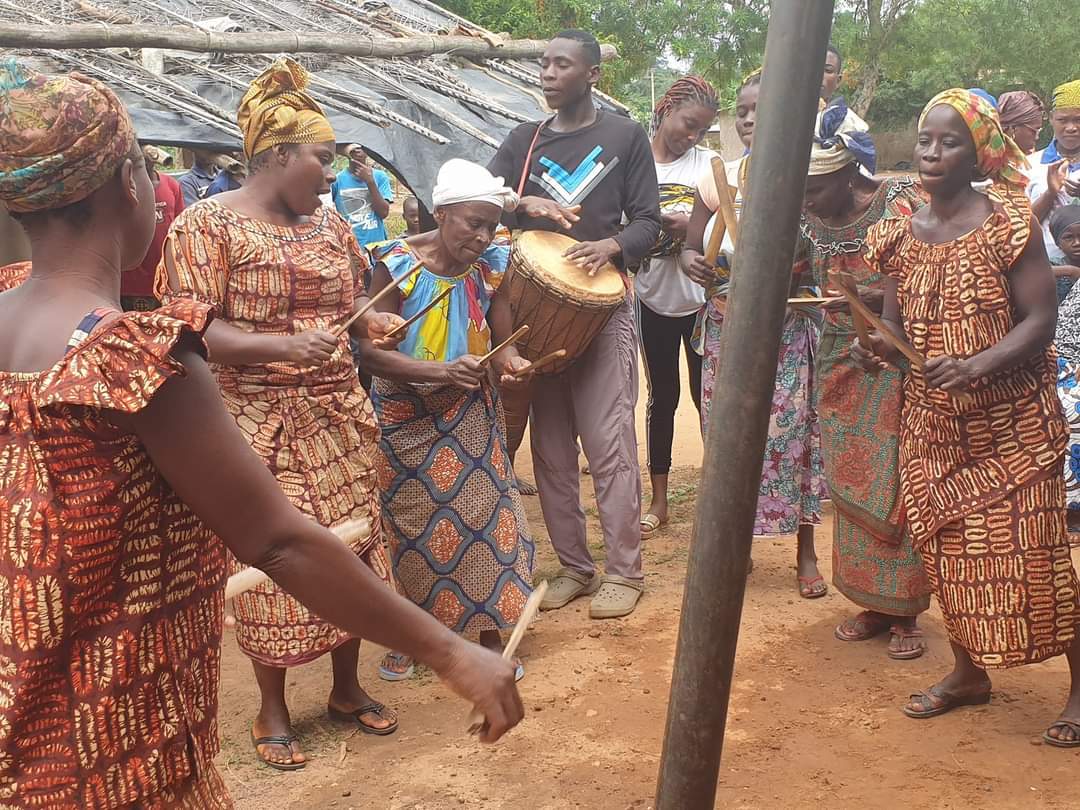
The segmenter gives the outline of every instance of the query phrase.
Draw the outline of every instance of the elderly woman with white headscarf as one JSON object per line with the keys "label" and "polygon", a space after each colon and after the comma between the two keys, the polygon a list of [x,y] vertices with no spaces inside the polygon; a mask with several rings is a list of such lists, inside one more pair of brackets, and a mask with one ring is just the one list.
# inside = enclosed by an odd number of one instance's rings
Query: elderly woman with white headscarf
{"label": "elderly woman with white headscarf", "polygon": [[[510,254],[509,233],[499,225],[503,212],[517,207],[517,195],[480,165],[454,158],[441,167],[432,198],[437,230],[370,246],[374,293],[420,264],[420,269],[379,302],[385,311],[397,313],[411,323],[397,351],[379,351],[366,342],[360,345],[360,361],[373,376],[372,393],[382,430],[380,476],[385,521],[397,578],[407,597],[455,631],[479,637],[480,644],[501,650],[500,630],[517,622],[531,589],[534,550],[506,446],[505,421],[496,388],[527,385],[530,365],[510,344],[483,362],[482,357],[512,334],[512,319],[505,280]],[[412,661],[391,651],[381,664],[380,677],[398,681],[412,675]]]}
{"label": "elderly woman with white headscarf", "polygon": [[[888,656],[902,660],[920,657],[926,648],[916,617],[929,606],[929,592],[922,565],[906,528],[899,488],[898,440],[902,376],[895,368],[867,374],[849,354],[855,335],[851,313],[845,304],[826,306],[814,369],[815,405],[820,429],[825,478],[834,508],[833,586],[863,610],[837,626],[835,636],[842,641],[862,641],[889,632]],[[804,215],[797,262],[822,290],[829,288],[831,272],[842,271],[852,274],[864,303],[880,313],[886,280],[879,272],[872,272],[863,259],[869,227],[884,219],[908,216],[923,203],[921,190],[912,178],[873,178],[876,151],[863,123],[840,100],[818,115],[804,199]]]}

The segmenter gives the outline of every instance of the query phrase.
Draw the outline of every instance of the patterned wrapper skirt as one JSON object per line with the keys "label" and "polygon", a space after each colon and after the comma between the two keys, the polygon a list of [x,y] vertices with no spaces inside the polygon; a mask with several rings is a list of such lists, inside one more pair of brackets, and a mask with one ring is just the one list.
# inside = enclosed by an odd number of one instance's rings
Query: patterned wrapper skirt
{"label": "patterned wrapper skirt", "polygon": [[1066,652],[1073,642],[1080,617],[1080,595],[1066,532],[1064,506],[1064,481],[1058,474],[1016,489],[1003,500],[941,528],[921,549],[930,585],[939,600],[950,640],[965,648],[977,665],[985,669],[1010,667],[1037,662]]}
{"label": "patterned wrapper skirt", "polygon": [[907,532],[900,489],[898,449],[903,380],[900,372],[890,369],[867,374],[849,355],[854,335],[826,326],[818,351],[815,382],[825,475],[834,507],[833,581],[838,590],[861,608],[895,616],[915,616],[929,607],[930,595],[921,558]]}
{"label": "patterned wrapper skirt", "polygon": [[380,481],[385,522],[397,581],[408,598],[453,630],[470,635],[514,625],[531,591],[534,549],[507,452],[502,409],[491,385],[473,392],[449,385],[404,385],[376,377],[372,388],[382,427]]}
{"label": "patterned wrapper skirt", "polygon": [[[223,401],[258,456],[263,459],[294,506],[328,529],[350,520],[367,519],[371,525],[370,536],[353,541],[352,550],[384,581],[393,588],[392,568],[382,534],[376,468],[378,431],[370,401],[358,386],[350,390],[316,394],[291,389],[245,396],[222,386]],[[269,580],[234,599],[238,645],[253,660],[273,667],[291,667],[310,662],[350,639],[350,635],[319,618]],[[244,567],[233,559],[231,574]]]}
{"label": "patterned wrapper skirt", "polygon": [[[800,525],[820,525],[821,502],[825,489],[818,423],[812,401],[813,353],[818,337],[817,326],[808,318],[789,313],[784,325],[755,523],[754,536],[795,535]],[[719,374],[721,358],[722,316],[710,305],[704,325],[701,417],[703,435],[707,429],[714,386]]]}

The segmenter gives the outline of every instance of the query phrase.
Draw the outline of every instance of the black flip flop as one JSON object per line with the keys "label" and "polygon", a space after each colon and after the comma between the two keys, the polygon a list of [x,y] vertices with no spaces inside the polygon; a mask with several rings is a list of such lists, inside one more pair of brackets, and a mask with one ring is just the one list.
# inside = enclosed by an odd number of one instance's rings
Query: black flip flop
{"label": "black flip flop", "polygon": [[[1045,743],[1055,747],[1069,749],[1080,748],[1080,722],[1065,720],[1058,720],[1051,724],[1043,735],[1043,740]],[[1056,729],[1070,729],[1077,737],[1072,740],[1060,740],[1049,735],[1049,731]]]}
{"label": "black flip flop", "polygon": [[267,736],[256,738],[252,732],[251,737],[253,746],[259,759],[266,765],[274,769],[282,771],[296,771],[306,767],[307,761],[296,763],[278,763],[268,760],[258,750],[259,745],[278,745],[290,749],[293,742],[300,741],[296,734]]}
{"label": "black flip flop", "polygon": [[389,726],[385,728],[374,728],[364,723],[359,719],[364,715],[370,713],[378,715],[381,719],[388,719],[382,714],[387,708],[383,703],[373,702],[347,712],[328,706],[328,715],[332,720],[357,724],[363,733],[379,736],[389,736],[398,730],[398,724],[396,720]]}
{"label": "black flip flop", "polygon": [[957,708],[963,707],[985,705],[991,701],[991,691],[978,695],[960,697],[949,695],[935,685],[930,687],[924,692],[911,695],[908,702],[921,698],[924,705],[930,705],[934,700],[941,701],[941,705],[922,711],[916,711],[911,709],[906,705],[900,709],[907,716],[914,719],[928,719],[943,715]]}

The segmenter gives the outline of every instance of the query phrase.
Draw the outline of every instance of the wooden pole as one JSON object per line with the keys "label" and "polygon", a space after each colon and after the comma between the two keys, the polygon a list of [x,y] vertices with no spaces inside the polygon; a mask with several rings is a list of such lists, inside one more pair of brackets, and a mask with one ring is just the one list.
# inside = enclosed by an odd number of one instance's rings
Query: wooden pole
{"label": "wooden pole", "polygon": [[[356,34],[335,34],[323,32],[290,32],[278,31],[222,33],[182,26],[168,26],[95,24],[43,25],[0,23],[0,47],[22,49],[57,49],[155,48],[204,53],[318,53],[373,58],[399,58],[451,54],[470,59],[534,60],[541,57],[547,45],[543,40],[504,40],[495,45],[480,37],[464,36],[421,36],[375,38]],[[605,44],[600,46],[602,58],[607,62],[618,56],[615,46]]]}
{"label": "wooden pole", "polygon": [[[810,150],[811,136],[834,5],[831,0],[774,0],[771,7],[753,151],[759,157],[751,160],[733,276],[723,327],[724,355],[713,398],[685,589],[655,810],[714,810],[717,785],[774,383]],[[783,728],[783,720],[774,718],[776,728]]]}

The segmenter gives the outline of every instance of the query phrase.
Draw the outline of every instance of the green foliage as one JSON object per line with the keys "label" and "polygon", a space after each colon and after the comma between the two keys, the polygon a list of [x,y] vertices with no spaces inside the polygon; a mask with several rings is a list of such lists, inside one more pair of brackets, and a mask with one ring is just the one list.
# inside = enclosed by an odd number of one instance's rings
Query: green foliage
{"label": "green foliage", "polygon": [[984,88],[995,95],[1020,87],[1035,92],[1048,101],[1054,86],[1080,75],[1075,38],[1080,28],[1080,3],[1057,0],[926,0],[899,31],[895,44],[881,62],[890,83],[907,88],[901,94],[907,98],[897,103],[897,95],[876,98],[871,112],[874,119],[888,119],[906,115],[909,119],[937,92],[955,86]]}
{"label": "green foliage", "polygon": [[621,58],[605,66],[600,88],[618,97],[627,83],[643,76],[669,46],[673,31],[672,22],[680,16],[678,0],[550,0],[449,0],[442,4],[451,11],[497,32],[505,31],[516,37],[544,39],[565,28],[580,28],[591,31],[600,41],[616,45]]}
{"label": "green foliage", "polygon": [[[844,55],[844,81],[840,91],[879,128],[908,123],[934,93],[951,86],[981,86],[995,94],[1022,87],[1035,91],[1047,100],[1053,87],[1080,74],[1075,41],[1080,28],[1080,0],[838,0],[832,38]],[[657,98],[670,84],[687,64],[713,82],[721,92],[725,107],[731,109],[740,79],[762,63],[770,4],[769,0],[447,0],[447,8],[493,30],[506,31],[518,37],[546,38],[564,27],[584,28],[618,47],[621,59],[605,66],[601,88],[623,101],[644,124],[648,119],[651,105],[650,69],[655,70]]]}

